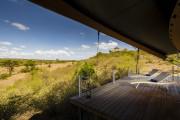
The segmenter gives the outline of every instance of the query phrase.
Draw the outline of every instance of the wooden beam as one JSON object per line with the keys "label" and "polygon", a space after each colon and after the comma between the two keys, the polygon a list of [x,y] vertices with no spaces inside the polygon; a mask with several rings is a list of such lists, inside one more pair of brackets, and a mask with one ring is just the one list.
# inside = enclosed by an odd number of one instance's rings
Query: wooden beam
{"label": "wooden beam", "polygon": [[174,10],[171,17],[169,27],[169,37],[172,41],[176,47],[177,48],[177,52],[179,52],[180,50],[180,0],[178,0],[174,8]]}

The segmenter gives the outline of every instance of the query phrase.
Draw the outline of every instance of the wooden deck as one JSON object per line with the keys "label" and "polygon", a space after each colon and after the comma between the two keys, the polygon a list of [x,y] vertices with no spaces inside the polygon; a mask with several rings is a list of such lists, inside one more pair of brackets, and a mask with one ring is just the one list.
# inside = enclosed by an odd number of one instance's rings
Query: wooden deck
{"label": "wooden deck", "polygon": [[110,83],[106,85],[99,88],[94,89],[92,92],[92,97],[91,99],[87,99],[84,95],[81,97],[76,96],[71,99],[72,104],[81,108],[96,115],[109,120],[180,120],[180,89],[179,85],[175,84],[172,84],[167,87],[167,85],[145,84],[140,84],[137,89],[137,84],[131,84],[127,82],[118,82],[115,84]]}

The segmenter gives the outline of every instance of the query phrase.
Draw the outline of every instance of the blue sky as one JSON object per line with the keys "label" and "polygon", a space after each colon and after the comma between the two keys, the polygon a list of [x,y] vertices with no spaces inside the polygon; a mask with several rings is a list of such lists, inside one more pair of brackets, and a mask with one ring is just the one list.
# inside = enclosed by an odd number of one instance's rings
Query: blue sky
{"label": "blue sky", "polygon": [[[1,0],[0,3],[0,58],[17,58],[40,59],[84,59],[92,56],[96,54],[97,44],[97,31],[84,25],[65,17],[40,7],[36,5],[25,0]],[[133,47],[127,44],[113,38],[102,33],[100,35],[100,42],[99,46],[101,52],[107,52],[111,49],[115,47],[133,49]]]}

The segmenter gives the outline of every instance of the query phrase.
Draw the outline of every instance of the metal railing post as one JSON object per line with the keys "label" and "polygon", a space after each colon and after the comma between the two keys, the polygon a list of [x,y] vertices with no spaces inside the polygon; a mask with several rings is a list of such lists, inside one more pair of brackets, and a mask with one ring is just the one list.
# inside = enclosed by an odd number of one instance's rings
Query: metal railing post
{"label": "metal railing post", "polygon": [[79,97],[81,97],[81,76],[79,75],[78,81],[78,85]]}
{"label": "metal railing post", "polygon": [[113,80],[113,84],[115,84],[115,70],[113,70],[112,75]]}

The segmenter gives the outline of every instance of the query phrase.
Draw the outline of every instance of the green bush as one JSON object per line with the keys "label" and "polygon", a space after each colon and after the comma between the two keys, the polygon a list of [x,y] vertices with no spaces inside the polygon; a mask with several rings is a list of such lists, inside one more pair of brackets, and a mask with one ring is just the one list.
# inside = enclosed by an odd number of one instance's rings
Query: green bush
{"label": "green bush", "polygon": [[129,76],[128,75],[129,68],[118,68],[116,74],[116,79],[119,79],[125,76]]}
{"label": "green bush", "polygon": [[3,80],[8,78],[9,76],[10,78],[10,75],[5,73],[0,75],[0,80]]}
{"label": "green bush", "polygon": [[111,72],[107,71],[102,71],[102,72],[99,76],[98,74],[98,79],[97,79],[99,84],[102,85],[103,85],[112,81],[111,75],[112,76]]}
{"label": "green bush", "polygon": [[79,71],[78,75],[80,75],[82,79],[82,80],[86,80],[90,79],[94,74],[95,76],[95,71],[93,66],[90,64],[89,64],[86,62],[87,63],[83,64]]}
{"label": "green bush", "polygon": [[30,71],[25,67],[26,68],[21,69],[21,71],[22,73],[26,73]]}
{"label": "green bush", "polygon": [[26,61],[25,65],[24,63],[25,67],[25,68],[21,70],[21,72],[26,73],[26,72],[30,72],[37,69],[36,66],[36,62],[32,60],[27,60],[29,61]]}

